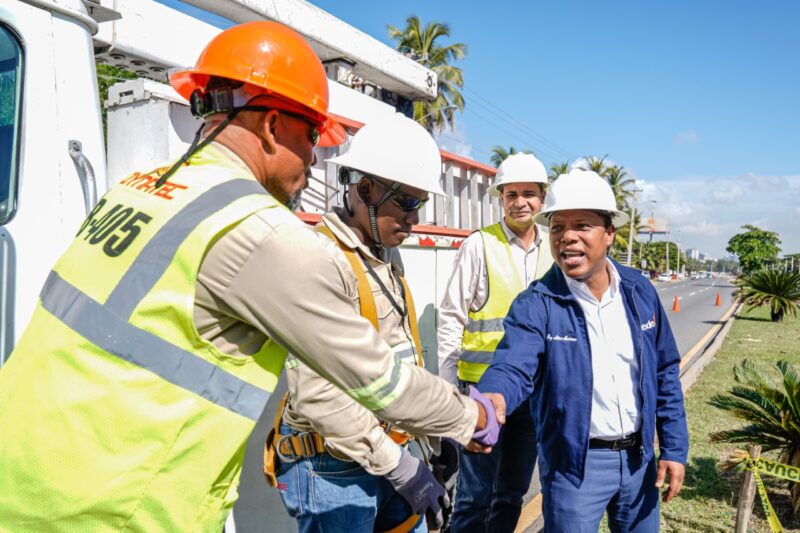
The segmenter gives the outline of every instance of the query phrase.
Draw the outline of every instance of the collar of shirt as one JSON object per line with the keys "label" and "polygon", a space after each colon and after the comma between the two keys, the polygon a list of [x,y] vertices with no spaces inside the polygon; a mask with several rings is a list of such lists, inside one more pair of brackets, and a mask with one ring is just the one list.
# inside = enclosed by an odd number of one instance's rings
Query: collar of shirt
{"label": "collar of shirt", "polygon": [[[509,243],[514,244],[518,246],[523,247],[522,241],[510,228],[507,224],[503,216],[500,221],[501,227],[503,230]],[[537,249],[541,242],[542,229],[536,225],[536,236],[533,245],[527,252],[531,252]]]}
{"label": "collar of shirt", "polygon": [[620,281],[619,274],[611,261],[606,257],[607,268],[610,278],[610,283],[608,288],[603,294],[599,302],[592,293],[587,284],[583,282],[573,279],[568,276],[564,276],[568,287],[573,295],[578,299],[590,304],[604,306],[609,304],[618,295]]}

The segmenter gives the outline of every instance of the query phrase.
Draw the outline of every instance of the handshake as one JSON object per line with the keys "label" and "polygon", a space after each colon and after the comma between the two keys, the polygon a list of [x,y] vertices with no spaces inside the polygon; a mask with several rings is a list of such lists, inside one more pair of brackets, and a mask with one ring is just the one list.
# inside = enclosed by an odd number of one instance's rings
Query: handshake
{"label": "handshake", "polygon": [[[439,479],[420,461],[403,449],[400,462],[396,468],[384,476],[393,487],[409,504],[414,515],[425,515],[429,529],[440,529],[445,521],[445,511],[451,504],[445,486],[453,486],[454,480]],[[491,393],[482,394],[474,387],[470,385],[468,396],[478,404],[478,419],[475,433],[465,448],[470,452],[481,453],[490,453],[498,439],[501,425],[505,423],[506,407],[503,395]],[[452,453],[442,454],[442,459],[434,460],[435,464],[448,473],[447,478],[454,478],[457,472],[457,455],[453,449]],[[448,465],[440,464],[445,456],[454,464]],[[447,441],[443,441],[443,446],[453,446]]]}
{"label": "handshake", "polygon": [[469,385],[469,397],[475,401],[479,405],[476,431],[466,449],[472,452],[487,453],[491,452],[491,448],[496,444],[499,436],[500,426],[505,423],[506,409],[505,401],[502,395],[494,393],[481,394],[475,387]]}

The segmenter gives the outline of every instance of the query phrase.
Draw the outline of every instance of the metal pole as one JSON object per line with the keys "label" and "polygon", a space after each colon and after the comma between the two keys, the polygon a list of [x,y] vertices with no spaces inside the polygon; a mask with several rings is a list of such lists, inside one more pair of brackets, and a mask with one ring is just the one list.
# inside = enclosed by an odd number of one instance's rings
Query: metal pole
{"label": "metal pole", "polygon": [[627,266],[632,266],[632,252],[633,242],[635,238],[634,227],[634,223],[636,211],[636,193],[644,190],[635,188],[631,191],[633,195],[632,200],[631,215],[629,236],[628,243],[628,255]]}
{"label": "metal pole", "polygon": [[632,266],[632,248],[634,237],[634,222],[636,209],[634,204],[631,211],[630,231],[629,232],[628,247],[627,266],[630,267]]}
{"label": "metal pole", "polygon": [[669,243],[668,236],[669,234],[667,229],[666,235],[666,239],[667,239],[665,243],[666,244],[665,248],[666,252],[666,271],[668,272],[670,271],[669,252]]}

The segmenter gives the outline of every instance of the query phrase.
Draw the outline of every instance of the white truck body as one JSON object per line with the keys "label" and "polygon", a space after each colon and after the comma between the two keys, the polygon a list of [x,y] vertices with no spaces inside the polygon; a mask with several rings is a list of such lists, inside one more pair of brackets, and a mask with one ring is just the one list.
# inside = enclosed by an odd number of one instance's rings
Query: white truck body
{"label": "white truck body", "polygon": [[[30,319],[46,275],[74,237],[90,205],[130,171],[151,168],[181,156],[200,124],[190,115],[186,102],[165,83],[168,69],[191,65],[218,28],[150,0],[4,0],[0,6],[0,366],[7,357]],[[351,130],[396,111],[383,100],[430,98],[436,95],[436,75],[376,40],[302,0],[253,1],[249,0],[190,0],[194,4],[238,22],[271,17],[304,33],[326,64],[330,76],[331,111],[342,117]],[[457,246],[468,231],[499,219],[500,205],[486,193],[495,175],[491,168],[443,151],[443,178],[448,197],[427,204],[418,229],[403,247],[403,260],[416,303],[423,346],[430,369],[436,369],[436,308],[449,275]],[[295,529],[274,492],[266,487],[260,472],[261,446],[275,406],[272,401],[249,443],[240,496],[227,531],[282,531]],[[340,203],[341,194],[333,166],[324,161],[347,147],[319,149],[310,187],[303,195],[306,221]],[[108,137],[104,143],[95,67],[95,61],[124,66],[146,77],[113,86],[107,102]]]}

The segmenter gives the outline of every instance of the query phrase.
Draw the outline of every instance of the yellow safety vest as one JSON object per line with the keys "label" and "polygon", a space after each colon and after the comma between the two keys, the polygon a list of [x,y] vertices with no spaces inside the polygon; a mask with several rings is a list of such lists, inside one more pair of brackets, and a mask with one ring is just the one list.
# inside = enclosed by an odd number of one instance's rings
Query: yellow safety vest
{"label": "yellow safety vest", "polygon": [[[477,383],[494,358],[495,349],[504,335],[503,322],[513,300],[524,288],[517,267],[512,258],[510,246],[500,222],[479,230],[484,246],[484,257],[488,280],[488,299],[478,311],[470,310],[463,336],[457,371],[459,380]],[[553,263],[547,236],[543,235],[540,241],[534,279],[538,279],[548,271]]]}
{"label": "yellow safety vest", "polygon": [[246,442],[276,384],[286,356],[285,349],[269,341],[252,357],[225,355],[198,335],[193,319],[195,287],[201,260],[213,242],[249,215],[263,209],[284,209],[248,172],[212,145],[199,152],[158,190],[153,186],[162,168],[150,174],[132,174],[99,201],[48,278],[32,320],[0,377],[0,531],[105,531],[180,532],[220,532],[236,497]]}

